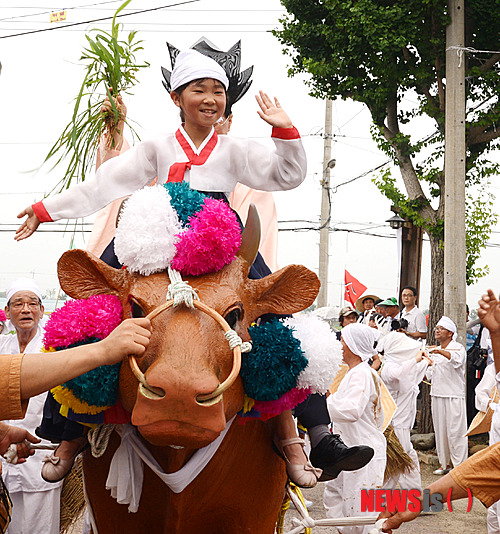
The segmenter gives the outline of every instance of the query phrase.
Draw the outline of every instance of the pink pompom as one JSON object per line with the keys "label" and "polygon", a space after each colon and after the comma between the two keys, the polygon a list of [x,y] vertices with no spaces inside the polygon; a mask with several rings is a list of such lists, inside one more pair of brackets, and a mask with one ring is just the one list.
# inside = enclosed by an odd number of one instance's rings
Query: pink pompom
{"label": "pink pompom", "polygon": [[294,388],[275,400],[271,401],[255,401],[255,402],[252,408],[253,410],[261,413],[261,416],[269,416],[262,418],[266,419],[278,415],[284,411],[292,409],[305,400],[310,393],[310,389],[302,389]]}
{"label": "pink pompom", "polygon": [[208,198],[204,202],[203,209],[189,218],[190,229],[178,235],[181,239],[175,244],[177,251],[172,263],[173,269],[178,270],[181,274],[195,276],[218,271],[233,261],[241,243],[241,230],[235,214],[224,201]]}
{"label": "pink pompom", "polygon": [[4,311],[0,309],[0,320],[1,322],[5,322],[7,320],[6,315]]}
{"label": "pink pompom", "polygon": [[51,347],[65,347],[89,338],[105,339],[122,320],[122,306],[119,298],[112,295],[96,295],[84,300],[74,300],[66,302],[65,305],[53,312],[45,327],[44,346],[47,350]]}

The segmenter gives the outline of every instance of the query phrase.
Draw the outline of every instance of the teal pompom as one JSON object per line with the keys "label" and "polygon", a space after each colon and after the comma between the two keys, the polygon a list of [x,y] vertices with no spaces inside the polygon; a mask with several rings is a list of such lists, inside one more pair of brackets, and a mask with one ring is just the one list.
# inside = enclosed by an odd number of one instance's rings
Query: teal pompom
{"label": "teal pompom", "polygon": [[[68,389],[81,401],[94,406],[101,407],[112,406],[117,402],[118,396],[120,363],[112,365],[105,365],[98,367],[63,384],[63,387]],[[96,338],[88,338],[84,340],[70,345],[68,348],[79,346],[100,341]],[[60,347],[55,350],[62,350],[64,347]]]}
{"label": "teal pompom", "polygon": [[299,374],[305,369],[308,363],[301,349],[300,341],[293,336],[292,329],[286,326],[280,320],[274,319],[270,322],[248,328],[252,339],[252,349],[250,353],[242,355],[241,375],[246,395],[251,398],[260,401],[269,401],[278,399],[287,392],[296,387]]}
{"label": "teal pompom", "polygon": [[204,200],[208,196],[190,188],[188,182],[175,183],[171,182],[163,184],[170,195],[171,199],[171,204],[177,213],[180,222],[185,226],[188,222],[188,218],[202,209]]}

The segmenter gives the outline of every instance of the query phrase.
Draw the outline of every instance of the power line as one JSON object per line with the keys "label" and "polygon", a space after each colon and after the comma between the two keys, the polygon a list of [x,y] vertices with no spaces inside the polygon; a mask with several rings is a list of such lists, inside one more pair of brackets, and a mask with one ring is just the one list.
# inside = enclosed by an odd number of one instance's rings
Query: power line
{"label": "power line", "polygon": [[[0,39],[3,39],[31,34],[39,33],[49,31],[58,30],[72,26],[79,26],[85,24],[107,20],[113,19],[113,16],[109,16],[75,23],[71,23],[63,26],[56,26],[37,30],[33,30],[22,33],[13,34],[4,36],[0,36]],[[119,18],[137,14],[156,11],[180,5],[190,4],[199,2],[201,0],[184,0],[184,1],[169,5],[146,9],[138,11],[127,13],[122,13],[116,16],[116,18]]]}
{"label": "power line", "polygon": [[[46,14],[50,14],[59,11],[64,11],[62,10],[51,9],[47,11],[37,13],[33,13],[22,15],[4,18],[5,19],[0,19],[0,22],[3,21],[29,17],[42,15]],[[71,10],[85,8],[112,3],[116,3],[120,0],[110,0],[101,2],[68,8],[67,10]],[[13,7],[3,7],[0,9],[20,9],[18,8],[27,9],[39,9],[34,7],[18,6]]]}

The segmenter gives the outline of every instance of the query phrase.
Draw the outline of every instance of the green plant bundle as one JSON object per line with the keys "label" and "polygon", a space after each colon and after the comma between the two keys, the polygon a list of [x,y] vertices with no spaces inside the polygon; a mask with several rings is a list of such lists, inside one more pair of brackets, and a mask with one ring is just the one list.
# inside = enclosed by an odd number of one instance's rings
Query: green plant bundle
{"label": "green plant bundle", "polygon": [[[142,41],[136,40],[136,31],[131,31],[126,40],[119,40],[120,24],[116,24],[116,17],[132,0],[127,0],[119,8],[113,17],[111,33],[100,30],[92,30],[94,39],[87,35],[88,48],[85,48],[80,59],[87,63],[85,76],[76,99],[72,118],[45,158],[44,163],[57,157],[52,168],[69,159],[65,174],[52,191],[59,192],[70,186],[73,180],[84,181],[86,176],[93,166],[100,139],[103,133],[106,132],[112,149],[116,132],[120,124],[128,124],[134,137],[138,137],[130,122],[117,105],[112,95],[130,94],[130,90],[137,82],[136,73],[142,68],[150,66],[148,62],[140,63],[136,62],[136,54],[143,49],[141,45]],[[112,110],[103,113],[101,109],[106,96],[110,99]]]}

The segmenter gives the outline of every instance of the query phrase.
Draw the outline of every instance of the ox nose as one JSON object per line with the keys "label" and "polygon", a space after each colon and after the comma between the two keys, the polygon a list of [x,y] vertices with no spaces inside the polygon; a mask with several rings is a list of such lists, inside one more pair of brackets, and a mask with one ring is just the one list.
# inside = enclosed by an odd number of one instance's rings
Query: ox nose
{"label": "ox nose", "polygon": [[212,426],[219,431],[224,428],[225,422],[223,415],[223,403],[217,402],[218,406],[208,406],[199,404],[196,398],[200,395],[207,395],[213,392],[219,384],[217,377],[211,373],[206,376],[192,375],[170,369],[166,377],[164,373],[146,372],[146,379],[153,388],[161,388],[165,394],[161,397],[146,395],[139,389],[140,394],[137,398],[132,417],[133,423],[138,426],[150,425],[163,420],[186,422],[199,427]]}

